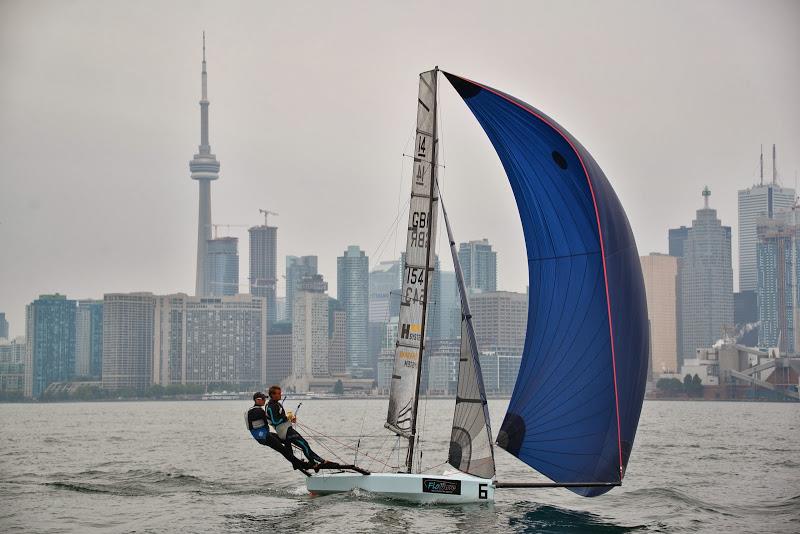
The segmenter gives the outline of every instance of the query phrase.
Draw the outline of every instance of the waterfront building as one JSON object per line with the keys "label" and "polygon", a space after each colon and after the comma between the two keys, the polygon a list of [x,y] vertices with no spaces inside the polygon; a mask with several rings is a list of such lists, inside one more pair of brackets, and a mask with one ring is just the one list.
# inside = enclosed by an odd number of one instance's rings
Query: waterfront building
{"label": "waterfront building", "polygon": [[76,312],[76,327],[75,340],[76,344],[75,355],[75,376],[100,378],[102,373],[103,335],[103,300],[78,300]]}
{"label": "waterfront building", "polygon": [[347,329],[347,318],[345,308],[337,299],[329,298],[328,323],[328,331],[329,335],[328,346],[328,370],[330,375],[335,376],[346,375],[347,351],[346,339]]}
{"label": "waterfront building", "polygon": [[0,339],[9,339],[9,324],[6,318],[6,314],[4,312],[0,312]]}
{"label": "waterfront building", "polygon": [[0,396],[20,397],[24,395],[25,385],[25,372],[26,342],[24,336],[20,336],[12,340],[5,338],[0,338]]}
{"label": "waterfront building", "polygon": [[757,290],[758,274],[757,254],[758,234],[757,228],[759,219],[764,217],[772,219],[779,210],[791,208],[795,202],[795,189],[782,187],[777,184],[777,173],[775,167],[775,154],[773,145],[773,178],[771,183],[764,184],[763,169],[763,152],[761,156],[761,179],[760,183],[749,188],[738,191],[738,217],[739,257],[739,291]]}
{"label": "waterfront building", "polygon": [[501,395],[510,395],[513,391],[521,363],[521,355],[516,354],[503,351],[488,351],[480,353],[480,363],[486,389],[487,393]]}
{"label": "waterfront building", "polygon": [[269,326],[267,337],[267,365],[266,372],[267,378],[264,386],[278,385],[284,382],[290,376],[292,368],[292,322],[285,321],[275,323]]}
{"label": "waterfront building", "polygon": [[141,292],[139,293],[112,293],[104,295],[103,306],[103,346],[102,369],[102,388],[109,390],[127,389],[142,390],[148,387],[152,380],[154,329],[154,310],[155,298],[152,293]]}
{"label": "waterfront building", "polygon": [[277,258],[277,227],[267,226],[265,217],[265,224],[261,226],[256,226],[249,228],[249,240],[250,248],[249,271],[250,292],[252,296],[265,298],[267,307],[267,317],[270,324],[275,322],[277,317],[276,312]]}
{"label": "waterfront building", "polygon": [[497,280],[497,254],[492,250],[492,246],[487,239],[481,239],[459,244],[458,256],[464,276],[465,287],[472,292],[496,292]]}
{"label": "waterfront building", "polygon": [[526,333],[528,294],[502,291],[473,294],[470,298],[471,309],[477,344],[481,355],[480,360],[487,391],[497,394],[509,394],[513,389],[521,362]]}
{"label": "waterfront building", "polygon": [[76,301],[68,299],[63,295],[55,294],[53,295],[42,295],[26,307],[26,353],[24,365],[25,377],[25,396],[37,398],[42,394],[50,383],[68,381],[74,376],[75,364],[75,325]]}
{"label": "waterfront building", "polygon": [[694,358],[697,348],[710,346],[723,337],[723,328],[733,324],[733,280],[731,260],[731,229],[727,226],[723,226],[717,216],[716,210],[709,208],[710,190],[706,187],[703,191],[704,207],[696,211],[696,218],[693,222],[684,245],[684,254],[679,264],[678,278],[680,321],[679,326],[681,343],[678,356],[680,365],[686,359]]}
{"label": "waterfront building", "polygon": [[399,315],[400,299],[400,293],[402,285],[402,269],[400,260],[382,261],[369,272],[369,323],[386,323],[390,317]]}
{"label": "waterfront building", "polygon": [[528,299],[526,294],[506,291],[498,291],[474,294],[470,298],[470,303],[477,345],[480,352],[488,352],[506,355],[515,355],[521,357],[526,336]]}
{"label": "waterfront building", "polygon": [[314,255],[308,255],[306,256],[286,256],[285,281],[286,279],[286,320],[291,322],[293,314],[293,305],[294,295],[298,282],[305,276],[312,276],[318,274],[318,257]]}
{"label": "waterfront building", "polygon": [[0,364],[4,363],[9,364],[24,364],[26,356],[26,340],[24,336],[19,336],[12,340],[5,339],[7,338],[0,339]]}
{"label": "waterfront building", "polygon": [[351,376],[358,377],[372,369],[368,348],[369,292],[369,259],[364,252],[357,246],[348,246],[343,255],[337,258],[337,299],[343,304],[347,318],[347,369]]}
{"label": "waterfront building", "polygon": [[228,297],[210,298],[189,298],[185,300],[185,325],[184,330],[185,342],[185,373],[183,383],[207,385],[213,383],[237,384],[241,387],[255,388],[266,382],[267,312],[265,299],[243,294]]}
{"label": "waterfront building", "polygon": [[239,280],[239,270],[238,239],[234,237],[224,237],[207,240],[207,251],[208,257],[207,262],[208,274],[207,272],[208,286],[206,296],[230,296],[238,294]]}
{"label": "waterfront building", "polygon": [[652,375],[656,377],[665,373],[674,373],[678,370],[677,347],[677,321],[676,306],[677,302],[676,287],[678,272],[678,258],[668,255],[655,253],[640,258],[646,293],[648,316],[650,328],[651,350],[650,366]]}
{"label": "waterfront building", "polygon": [[428,369],[427,391],[429,395],[442,395],[455,394],[457,385],[461,342],[461,338],[453,338],[449,339],[438,339],[429,341],[425,353]]}
{"label": "waterfront building", "polygon": [[24,336],[20,336],[12,340],[5,338],[0,338],[0,395],[19,397],[24,395],[25,387],[25,372],[26,342]]}
{"label": "waterfront building", "polygon": [[153,383],[165,386],[184,383],[185,369],[185,359],[184,355],[185,345],[185,304],[189,296],[182,293],[154,297],[154,338]]}
{"label": "waterfront building", "polygon": [[220,164],[211,150],[209,142],[209,117],[208,112],[209,104],[207,92],[207,78],[205,48],[205,37],[203,34],[203,54],[201,80],[201,98],[200,102],[201,118],[201,137],[198,152],[189,163],[191,178],[198,181],[199,189],[199,200],[196,279],[195,294],[201,296],[206,295],[209,287],[208,278],[208,263],[207,245],[212,236],[211,229],[211,199],[210,186],[211,182],[219,178]]}
{"label": "waterfront building", "polygon": [[296,286],[293,307],[292,334],[292,372],[287,381],[288,385],[298,391],[307,391],[311,381],[316,378],[329,376],[328,354],[329,350],[328,344],[329,340],[328,330],[329,298],[327,294],[327,284],[321,275],[304,276]]}
{"label": "waterfront building", "polygon": [[758,346],[764,348],[778,347],[783,354],[795,352],[794,318],[796,303],[794,296],[794,260],[793,251],[794,247],[795,227],[781,220],[762,218],[758,221],[757,232],[758,240],[756,252],[758,269],[757,288],[757,296],[759,319],[760,324]]}

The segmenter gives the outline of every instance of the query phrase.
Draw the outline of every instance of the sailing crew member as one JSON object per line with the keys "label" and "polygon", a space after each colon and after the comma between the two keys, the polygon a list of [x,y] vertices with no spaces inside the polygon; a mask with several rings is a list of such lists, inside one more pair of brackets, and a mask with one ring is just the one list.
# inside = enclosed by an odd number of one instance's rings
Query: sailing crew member
{"label": "sailing crew member", "polygon": [[264,408],[267,398],[267,396],[261,392],[256,392],[253,396],[254,406],[249,409],[245,415],[245,419],[247,427],[254,439],[259,443],[269,447],[283,455],[292,465],[294,469],[310,468],[312,466],[295,457],[292,451],[291,444],[280,440],[277,436],[269,431],[267,416]]}
{"label": "sailing crew member", "polygon": [[268,391],[270,399],[266,408],[266,414],[270,424],[274,427],[279,439],[284,441],[288,445],[294,445],[298,446],[309,461],[318,464],[315,468],[327,463],[327,462],[313,451],[306,440],[293,428],[292,423],[296,422],[296,417],[292,416],[291,421],[287,416],[280,402],[282,393],[281,388],[276,385],[270,387]]}

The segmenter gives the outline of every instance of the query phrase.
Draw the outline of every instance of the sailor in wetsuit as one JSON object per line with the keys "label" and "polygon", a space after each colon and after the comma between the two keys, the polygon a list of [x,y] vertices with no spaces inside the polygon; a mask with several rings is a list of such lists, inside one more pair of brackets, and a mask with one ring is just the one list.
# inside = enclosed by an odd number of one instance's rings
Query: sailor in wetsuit
{"label": "sailor in wetsuit", "polygon": [[292,451],[290,443],[281,441],[275,434],[269,432],[268,420],[264,408],[267,396],[260,392],[256,392],[253,396],[254,406],[249,409],[245,416],[246,425],[251,434],[256,441],[275,450],[284,456],[292,465],[294,469],[299,469],[311,467],[310,465],[295,457]]}
{"label": "sailor in wetsuit", "polygon": [[283,440],[288,445],[295,445],[299,447],[310,463],[313,462],[318,464],[315,468],[328,463],[313,451],[306,440],[292,427],[292,423],[297,420],[294,416],[289,420],[280,402],[282,392],[280,386],[271,386],[268,391],[270,399],[266,409],[267,418],[269,422],[275,429],[279,439]]}

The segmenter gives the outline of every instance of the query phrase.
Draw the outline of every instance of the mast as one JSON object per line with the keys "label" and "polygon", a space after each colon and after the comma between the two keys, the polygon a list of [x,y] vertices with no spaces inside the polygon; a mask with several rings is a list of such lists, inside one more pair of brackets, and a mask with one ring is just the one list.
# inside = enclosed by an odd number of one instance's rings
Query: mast
{"label": "mast", "polygon": [[[413,456],[417,431],[416,424],[416,416],[418,408],[425,340],[425,332],[428,297],[428,291],[430,287],[431,261],[431,256],[434,245],[432,241],[432,235],[435,225],[429,223],[428,228],[427,250],[425,266],[426,286],[422,303],[420,341],[418,361],[418,370],[415,387],[411,434],[409,442],[406,464],[407,472],[411,474],[413,467]],[[439,208],[433,204],[436,200],[435,195],[437,193],[436,182],[437,169],[436,171],[437,157],[436,149],[438,141],[437,126],[438,66],[434,67],[432,78],[433,99],[432,114],[433,118],[430,177],[430,188],[428,210],[432,222],[435,218],[434,209]]]}
{"label": "mast", "polygon": [[417,416],[423,354],[425,346],[424,340],[430,279],[435,248],[438,206],[438,192],[436,186],[436,116],[437,68],[420,74],[417,104],[417,115],[410,199],[398,329],[386,427],[399,436],[408,440],[406,463],[406,472],[412,472],[417,434]]}

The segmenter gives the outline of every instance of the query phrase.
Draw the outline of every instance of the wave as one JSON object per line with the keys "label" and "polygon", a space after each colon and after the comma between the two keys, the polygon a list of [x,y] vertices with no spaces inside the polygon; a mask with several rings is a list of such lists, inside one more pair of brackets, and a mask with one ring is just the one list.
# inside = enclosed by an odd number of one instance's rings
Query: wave
{"label": "wave", "polygon": [[736,516],[728,510],[727,511],[726,506],[703,500],[680,491],[673,488],[655,487],[635,490],[626,493],[625,496],[629,506],[643,505],[647,504],[652,506],[677,505],[681,507],[687,507],[694,510],[729,516]]}
{"label": "wave", "polygon": [[[524,512],[521,516],[509,517],[509,525],[515,532],[532,533],[580,533],[613,534],[638,531],[647,528],[643,525],[629,526],[619,525],[592,513],[582,511],[565,509],[550,505],[540,505],[535,510]],[[526,507],[531,504],[525,503]]]}

